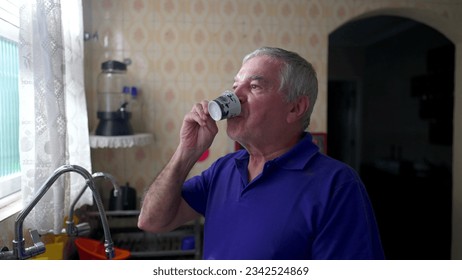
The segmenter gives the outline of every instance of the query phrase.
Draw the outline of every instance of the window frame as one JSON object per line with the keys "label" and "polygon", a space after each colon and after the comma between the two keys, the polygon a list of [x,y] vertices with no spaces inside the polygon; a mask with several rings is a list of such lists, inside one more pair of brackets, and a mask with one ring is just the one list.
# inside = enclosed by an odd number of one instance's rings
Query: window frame
{"label": "window frame", "polygon": [[[19,43],[19,5],[13,0],[2,0],[0,3],[0,24],[1,36],[11,41]],[[20,211],[22,208],[21,187],[19,189],[1,198],[0,199],[0,221],[1,221],[11,216]],[[21,173],[18,172],[7,176],[0,177],[0,188],[15,188],[21,185]]]}

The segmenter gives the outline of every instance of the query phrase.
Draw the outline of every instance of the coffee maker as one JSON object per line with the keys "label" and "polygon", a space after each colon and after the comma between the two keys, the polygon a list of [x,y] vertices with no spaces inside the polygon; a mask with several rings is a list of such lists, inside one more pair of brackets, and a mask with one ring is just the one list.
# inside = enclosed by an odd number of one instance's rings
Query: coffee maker
{"label": "coffee maker", "polygon": [[99,122],[95,133],[96,135],[109,136],[132,135],[134,132],[130,123],[131,113],[129,110],[130,94],[123,91],[128,87],[127,74],[127,65],[122,62],[114,60],[109,60],[101,64],[101,72],[98,76],[97,86],[98,108],[97,115]]}

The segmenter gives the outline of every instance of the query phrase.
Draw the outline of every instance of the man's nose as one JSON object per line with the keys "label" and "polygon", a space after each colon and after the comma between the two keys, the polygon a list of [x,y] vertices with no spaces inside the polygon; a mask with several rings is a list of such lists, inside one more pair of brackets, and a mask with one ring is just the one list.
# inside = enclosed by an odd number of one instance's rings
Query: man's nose
{"label": "man's nose", "polygon": [[242,86],[238,86],[234,88],[234,92],[238,98],[240,102],[240,103],[244,103],[246,100],[246,95],[244,91]]}

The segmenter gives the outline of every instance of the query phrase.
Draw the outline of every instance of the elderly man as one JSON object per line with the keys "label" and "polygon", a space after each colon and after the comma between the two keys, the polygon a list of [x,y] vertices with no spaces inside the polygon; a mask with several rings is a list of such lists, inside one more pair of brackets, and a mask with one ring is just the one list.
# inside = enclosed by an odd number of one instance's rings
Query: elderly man
{"label": "elderly man", "polygon": [[152,232],[169,231],[201,215],[205,216],[204,233],[204,259],[384,259],[374,214],[365,189],[356,172],[346,165],[320,153],[310,134],[306,132],[317,96],[317,81],[316,74],[311,64],[297,54],[282,49],[265,47],[255,50],[244,58],[241,69],[235,77],[233,88],[241,103],[241,112],[239,116],[227,120],[227,135],[242,145],[245,149],[226,155],[219,159],[200,175],[186,180],[188,174],[198,159],[212,143],[219,129],[209,114],[207,100],[196,104],[184,118],[180,134],[180,142],[172,158],[145,193],[138,224],[141,229]]}

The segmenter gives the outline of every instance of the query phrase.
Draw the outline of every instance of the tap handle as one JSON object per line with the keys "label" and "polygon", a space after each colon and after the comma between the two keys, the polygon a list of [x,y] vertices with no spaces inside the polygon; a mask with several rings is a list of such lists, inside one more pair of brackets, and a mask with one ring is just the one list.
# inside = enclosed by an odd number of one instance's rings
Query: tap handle
{"label": "tap handle", "polygon": [[46,249],[45,245],[41,240],[37,230],[30,230],[30,232],[31,238],[34,244],[33,246],[25,249],[25,253],[24,256],[21,256],[21,259],[25,259],[28,258],[45,253]]}
{"label": "tap handle", "polygon": [[91,228],[89,223],[80,223],[75,226],[76,228],[76,235],[79,236],[89,236],[91,231]]}
{"label": "tap handle", "polygon": [[36,246],[44,243],[42,241],[40,238],[40,235],[36,229],[30,231],[30,236],[32,239],[32,243],[33,241]]}

